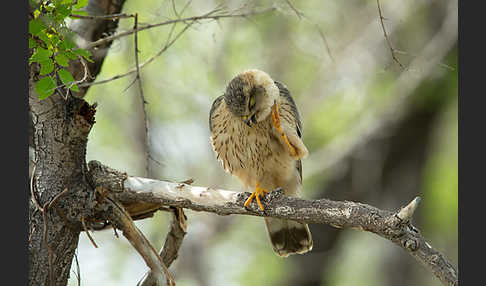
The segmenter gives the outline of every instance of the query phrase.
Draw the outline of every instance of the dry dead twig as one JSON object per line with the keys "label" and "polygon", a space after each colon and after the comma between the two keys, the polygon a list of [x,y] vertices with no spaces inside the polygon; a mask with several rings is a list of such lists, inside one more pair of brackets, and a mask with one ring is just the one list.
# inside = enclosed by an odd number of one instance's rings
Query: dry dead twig
{"label": "dry dead twig", "polygon": [[387,34],[384,24],[383,20],[385,19],[382,14],[381,8],[379,0],[376,0],[380,19],[380,21],[384,35],[388,45],[391,52],[392,57],[395,62],[399,64],[399,65],[402,69],[406,69],[405,68],[396,56],[395,51]]}
{"label": "dry dead twig", "polygon": [[133,28],[135,32],[134,37],[134,47],[135,59],[136,75],[135,80],[138,84],[138,88],[142,106],[144,122],[144,140],[146,151],[145,149],[146,165],[146,176],[150,176],[151,173],[150,168],[150,142],[149,137],[148,118],[146,108],[145,109],[147,102],[145,98],[143,90],[142,82],[140,74],[139,60],[138,37],[138,13],[135,13],[134,16],[134,28]]}
{"label": "dry dead twig", "polygon": [[83,228],[88,237],[90,241],[96,249],[97,247],[98,249],[98,247],[94,240],[91,236],[88,230],[85,220],[86,220],[85,217],[82,217],[81,220]]}
{"label": "dry dead twig", "polygon": [[[233,13],[221,14],[221,13],[214,15],[218,12],[221,12],[222,8],[217,8],[203,15],[170,20],[159,23],[147,25],[140,27],[136,30],[138,32],[143,30],[166,25],[181,23],[185,23],[186,25],[175,37],[174,39],[169,42],[158,52],[156,54],[139,65],[140,68],[153,61],[168,49],[189,27],[201,20],[216,20],[224,18],[245,18],[254,15],[266,13],[275,10],[275,8],[270,8],[259,11],[252,11],[241,13]],[[135,67],[125,73],[120,74],[104,80],[84,83],[79,85],[81,87],[107,83],[127,76],[137,72]],[[86,48],[88,49],[125,36],[135,33],[135,29],[104,38],[90,44]]]}
{"label": "dry dead twig", "polygon": [[170,286],[176,285],[175,284],[174,280],[161,258],[150,243],[139,229],[135,225],[130,216],[124,208],[112,198],[106,197],[107,201],[113,206],[113,211],[111,220],[114,225],[121,230],[123,234],[130,243],[142,257],[153,274],[157,283],[156,285],[163,285],[165,281]]}

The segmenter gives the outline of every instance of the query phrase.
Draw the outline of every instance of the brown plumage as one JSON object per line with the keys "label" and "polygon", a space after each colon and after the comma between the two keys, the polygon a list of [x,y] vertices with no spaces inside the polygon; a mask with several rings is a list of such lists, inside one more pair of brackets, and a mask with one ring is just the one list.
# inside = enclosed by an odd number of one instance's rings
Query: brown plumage
{"label": "brown plumage", "polygon": [[[225,170],[238,178],[247,190],[254,189],[252,196],[244,205],[251,203],[253,196],[257,201],[258,207],[263,208],[258,197],[264,193],[281,187],[287,196],[299,196],[302,186],[302,167],[300,159],[308,155],[308,151],[302,141],[302,128],[297,108],[287,88],[282,84],[271,79],[265,72],[258,70],[249,70],[239,74],[228,84],[225,94],[219,97],[214,101],[210,111],[209,124],[211,135],[211,142],[217,158]],[[274,251],[280,256],[286,257],[290,254],[309,252],[312,248],[313,242],[308,226],[298,222],[265,217],[265,223]]]}

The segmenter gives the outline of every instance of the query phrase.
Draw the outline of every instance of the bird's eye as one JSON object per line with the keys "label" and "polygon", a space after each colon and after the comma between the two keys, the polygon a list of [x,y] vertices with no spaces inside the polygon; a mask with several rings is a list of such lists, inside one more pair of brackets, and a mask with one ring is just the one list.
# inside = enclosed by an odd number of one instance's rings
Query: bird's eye
{"label": "bird's eye", "polygon": [[250,110],[255,106],[256,102],[255,94],[251,95],[249,102],[249,108]]}

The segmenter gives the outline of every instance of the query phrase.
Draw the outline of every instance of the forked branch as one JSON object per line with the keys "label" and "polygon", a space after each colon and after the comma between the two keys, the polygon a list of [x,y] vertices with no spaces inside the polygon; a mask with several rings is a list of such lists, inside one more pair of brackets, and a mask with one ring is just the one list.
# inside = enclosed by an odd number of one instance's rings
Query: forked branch
{"label": "forked branch", "polygon": [[458,285],[458,277],[456,268],[439,252],[431,247],[417,229],[411,224],[411,219],[419,201],[419,197],[400,210],[393,212],[382,210],[372,206],[360,203],[345,201],[334,201],[326,199],[310,200],[284,196],[281,191],[276,190],[265,196],[262,201],[266,211],[260,211],[255,202],[245,209],[244,204],[250,193],[238,192],[149,179],[137,177],[131,177],[109,168],[96,161],[90,161],[89,166],[92,179],[96,186],[102,186],[108,189],[115,199],[125,205],[135,206],[140,211],[146,205],[148,211],[153,211],[154,205],[184,208],[200,211],[212,212],[221,215],[237,214],[288,219],[308,223],[326,224],[339,228],[351,228],[374,233],[390,241],[399,246],[421,263],[446,285]]}
{"label": "forked branch", "polygon": [[[151,271],[156,283],[155,285],[164,285],[166,280],[167,285],[171,286],[175,285],[174,280],[161,258],[151,244],[139,229],[135,225],[131,217],[125,209],[115,200],[111,198],[109,194],[107,196],[106,191],[102,191],[105,198],[113,207],[113,211],[110,220],[115,227],[119,228],[127,239],[142,257]],[[97,190],[104,189],[99,187]]]}

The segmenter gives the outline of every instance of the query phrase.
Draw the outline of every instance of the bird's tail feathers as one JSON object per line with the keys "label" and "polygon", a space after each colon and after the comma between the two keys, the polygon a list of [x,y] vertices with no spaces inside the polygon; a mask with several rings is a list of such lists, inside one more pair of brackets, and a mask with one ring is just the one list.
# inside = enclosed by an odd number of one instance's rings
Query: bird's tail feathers
{"label": "bird's tail feathers", "polygon": [[303,254],[311,250],[313,246],[313,240],[307,224],[305,224],[293,221],[274,218],[265,218],[265,223],[273,249],[278,256],[285,257],[291,254]]}

